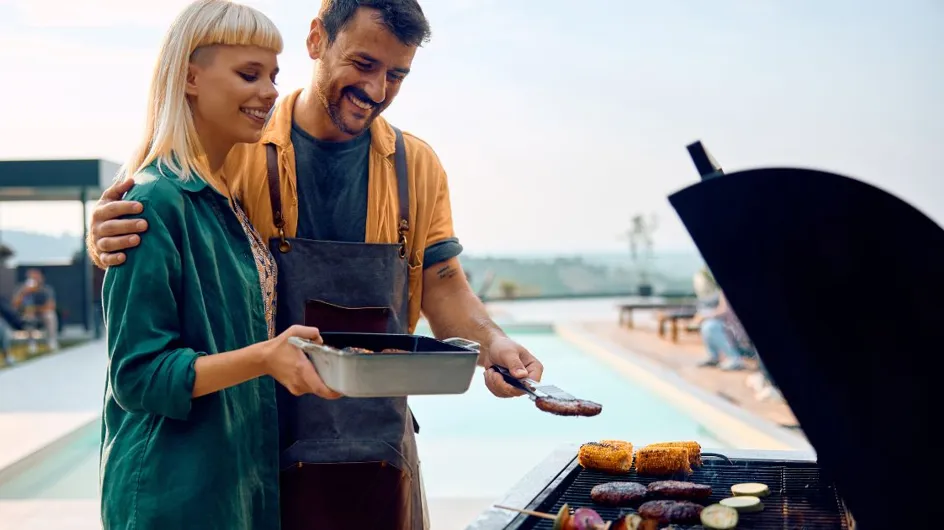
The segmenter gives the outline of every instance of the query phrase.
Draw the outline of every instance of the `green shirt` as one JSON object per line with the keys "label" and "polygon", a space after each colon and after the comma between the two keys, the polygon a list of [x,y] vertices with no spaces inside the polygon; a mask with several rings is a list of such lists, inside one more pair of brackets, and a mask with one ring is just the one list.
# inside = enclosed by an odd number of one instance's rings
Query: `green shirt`
{"label": "green shirt", "polygon": [[150,225],[139,246],[128,251],[126,264],[107,269],[102,290],[109,358],[105,395],[101,456],[102,518],[105,530],[188,529],[212,530],[273,529],[279,528],[277,415],[274,382],[270,377],[262,377],[197,399],[191,398],[195,377],[194,365],[197,357],[239,349],[269,338],[258,273],[248,238],[227,199],[202,181],[182,182],[175,178],[159,176],[154,166],[143,171],[157,180],[136,183],[125,198],[143,203],[143,213],[133,216],[146,219]]}

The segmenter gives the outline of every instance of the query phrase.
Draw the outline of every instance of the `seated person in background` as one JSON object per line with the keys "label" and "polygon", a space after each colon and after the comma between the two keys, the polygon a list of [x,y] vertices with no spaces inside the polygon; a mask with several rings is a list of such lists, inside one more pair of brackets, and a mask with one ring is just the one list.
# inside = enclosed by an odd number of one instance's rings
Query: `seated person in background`
{"label": "seated person in background", "polygon": [[[699,325],[702,338],[708,351],[708,358],[702,362],[700,366],[719,366],[723,370],[739,370],[744,368],[743,357],[753,354],[753,345],[733,311],[727,303],[725,296],[721,293],[716,307],[710,310],[698,313],[695,318],[695,324]],[[720,360],[724,355],[725,361]]]}
{"label": "seated person in background", "polygon": [[[56,310],[55,294],[51,286],[46,285],[41,271],[37,269],[28,269],[27,274],[27,279],[23,286],[18,289],[13,298],[13,305],[23,317],[25,328],[32,331],[41,328],[45,330],[49,349],[53,351],[58,350],[58,320]],[[37,348],[34,338],[30,333],[29,344],[29,353],[35,353]]]}
{"label": "seated person in background", "polygon": [[[755,392],[755,398],[760,401],[779,397],[779,391],[770,378],[768,373],[741,324],[729,307],[727,311],[732,315],[730,325],[734,332],[725,329],[726,323],[715,316],[722,301],[722,294],[706,266],[694,274],[693,285],[698,301],[697,305],[699,316],[695,316],[698,322],[700,318],[702,336],[709,350],[709,358],[701,364],[712,366],[719,364],[720,352],[733,351],[726,366],[743,366],[742,354],[749,354],[757,357],[759,371],[747,376],[745,384]],[[742,337],[740,343],[730,337]]]}
{"label": "seated person in background", "polygon": [[708,308],[715,308],[719,302],[720,290],[716,282],[707,267],[701,267],[693,276],[693,287],[697,300],[697,306],[699,311]]}

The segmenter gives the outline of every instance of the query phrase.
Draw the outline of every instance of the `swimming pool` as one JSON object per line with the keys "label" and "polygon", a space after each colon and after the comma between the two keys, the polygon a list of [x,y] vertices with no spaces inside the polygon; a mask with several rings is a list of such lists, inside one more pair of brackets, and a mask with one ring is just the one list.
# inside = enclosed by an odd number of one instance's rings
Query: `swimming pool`
{"label": "swimming pool", "polygon": [[[466,394],[455,396],[423,396],[410,399],[411,406],[421,427],[418,442],[425,485],[429,497],[456,498],[498,498],[559,445],[608,438],[626,439],[637,445],[663,440],[696,440],[708,447],[726,447],[691,417],[667,404],[657,396],[625,379],[606,364],[583,352],[551,331],[533,330],[511,332],[512,337],[537,355],[545,365],[545,380],[581,397],[603,403],[604,411],[594,418],[572,418],[552,416],[536,409],[530,399],[495,399],[484,386],[482,370],[478,369],[470,389]],[[0,499],[97,499],[99,426],[95,423],[83,428],[69,443],[52,451],[0,484]],[[421,328],[418,333],[429,333]]]}

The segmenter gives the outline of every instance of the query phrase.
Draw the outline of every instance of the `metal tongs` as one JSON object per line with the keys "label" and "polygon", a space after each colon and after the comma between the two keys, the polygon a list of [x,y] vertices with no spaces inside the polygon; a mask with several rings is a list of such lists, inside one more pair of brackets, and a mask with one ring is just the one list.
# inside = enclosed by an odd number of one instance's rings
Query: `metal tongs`
{"label": "metal tongs", "polygon": [[[577,400],[577,398],[553,385],[544,385],[529,378],[519,379],[513,376],[507,368],[499,365],[493,365],[489,368],[500,374],[508,384],[526,393],[532,401],[542,397],[565,401]],[[443,340],[443,342],[477,352],[480,352],[480,345],[476,342],[461,338],[454,337]]]}
{"label": "metal tongs", "polygon": [[489,368],[500,374],[508,384],[525,392],[533,400],[543,397],[563,401],[567,401],[578,400],[574,396],[553,385],[542,384],[529,378],[519,379],[513,376],[507,368],[499,365],[493,365]]}

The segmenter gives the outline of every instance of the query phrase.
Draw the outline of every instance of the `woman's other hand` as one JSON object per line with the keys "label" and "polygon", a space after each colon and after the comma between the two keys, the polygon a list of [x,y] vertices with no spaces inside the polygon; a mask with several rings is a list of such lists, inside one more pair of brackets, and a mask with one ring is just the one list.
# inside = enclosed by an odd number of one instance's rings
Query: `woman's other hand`
{"label": "woman's other hand", "polygon": [[318,329],[313,327],[294,325],[266,343],[265,362],[265,373],[273,377],[294,395],[298,396],[309,393],[314,394],[326,399],[336,399],[343,396],[325,385],[307,356],[298,348],[287,341],[291,337],[300,337],[321,344],[323,340]]}

